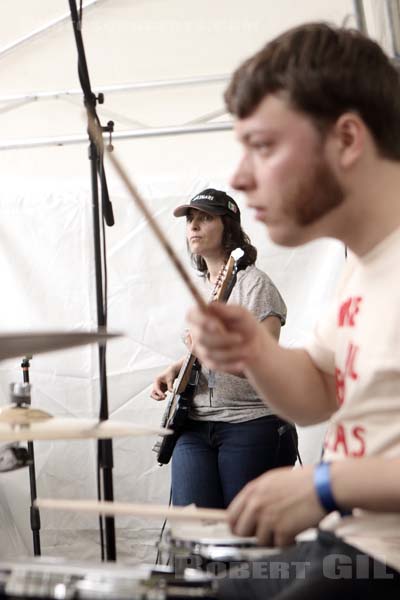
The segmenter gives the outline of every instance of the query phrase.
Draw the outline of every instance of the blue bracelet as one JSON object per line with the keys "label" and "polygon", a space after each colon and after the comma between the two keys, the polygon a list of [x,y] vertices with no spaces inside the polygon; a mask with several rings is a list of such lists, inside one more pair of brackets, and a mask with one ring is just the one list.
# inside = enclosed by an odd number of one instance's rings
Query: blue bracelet
{"label": "blue bracelet", "polygon": [[353,511],[343,511],[337,504],[333,495],[331,485],[330,470],[331,462],[321,462],[314,467],[314,486],[320,503],[324,509],[329,513],[335,511],[339,511],[342,516],[350,515]]}

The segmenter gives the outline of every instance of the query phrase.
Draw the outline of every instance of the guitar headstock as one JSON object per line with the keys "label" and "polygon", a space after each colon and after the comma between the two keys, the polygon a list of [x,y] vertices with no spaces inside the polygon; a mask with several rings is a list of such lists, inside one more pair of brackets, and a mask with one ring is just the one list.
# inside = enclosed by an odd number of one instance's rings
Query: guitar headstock
{"label": "guitar headstock", "polygon": [[218,275],[212,296],[211,301],[227,301],[234,283],[235,282],[238,269],[238,264],[245,252],[240,248],[237,248],[232,251],[227,263],[223,267]]}

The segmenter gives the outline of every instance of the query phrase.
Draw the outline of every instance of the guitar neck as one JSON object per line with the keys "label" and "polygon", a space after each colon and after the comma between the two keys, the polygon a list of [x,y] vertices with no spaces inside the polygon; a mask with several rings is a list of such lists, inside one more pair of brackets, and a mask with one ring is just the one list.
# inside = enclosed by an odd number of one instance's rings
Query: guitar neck
{"label": "guitar neck", "polygon": [[192,369],[195,362],[196,358],[192,353],[188,353],[181,368],[175,384],[175,393],[179,394],[183,392],[186,388],[188,384]]}

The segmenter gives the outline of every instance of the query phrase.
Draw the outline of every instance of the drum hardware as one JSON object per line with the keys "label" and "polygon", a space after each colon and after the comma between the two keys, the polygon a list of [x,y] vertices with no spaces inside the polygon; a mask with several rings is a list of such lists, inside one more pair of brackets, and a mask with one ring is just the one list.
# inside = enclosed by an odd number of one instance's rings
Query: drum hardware
{"label": "drum hardware", "polygon": [[191,568],[202,570],[210,576],[218,578],[226,577],[232,567],[240,567],[248,570],[257,568],[256,563],[263,563],[270,555],[279,553],[280,548],[262,547],[258,546],[256,537],[241,537],[233,535],[228,528],[227,523],[211,524],[193,524],[174,523],[166,535],[166,539],[159,551],[167,557],[168,563],[172,565],[177,575],[182,575],[186,569]]}
{"label": "drum hardware", "polygon": [[37,561],[0,563],[0,592],[4,598],[35,600],[42,598],[48,600],[175,600],[182,598],[201,598],[205,600],[215,600],[216,581],[202,571],[189,570],[181,576],[176,576],[172,569],[165,567],[154,568],[150,565],[142,565],[138,567],[115,565],[102,566],[91,563],[77,563],[54,559],[41,559]]}
{"label": "drum hardware", "polygon": [[[29,371],[31,355],[23,358],[21,365],[23,372],[23,383],[10,383],[11,404],[0,409],[0,439],[16,442],[5,447],[0,450],[0,471],[12,470],[29,465],[30,491],[31,504],[30,511],[30,521],[33,538],[33,547],[35,556],[40,555],[40,514],[35,502],[37,495],[33,440],[43,439],[80,438],[93,438],[110,437],[110,435],[147,434],[149,430],[109,421],[101,423],[95,421],[69,420],[55,419],[48,412],[31,408],[31,385],[29,381]],[[21,440],[28,441],[28,449],[18,445]]]}
{"label": "drum hardware", "polygon": [[[187,575],[194,569],[194,573],[204,572],[208,577],[217,578],[226,577],[233,566],[247,569],[260,567],[261,573],[263,563],[270,555],[280,553],[280,548],[259,547],[255,537],[241,537],[231,534],[227,521],[227,511],[219,509],[209,509],[190,506],[184,507],[108,502],[100,502],[92,500],[72,500],[38,499],[35,504],[42,509],[50,509],[118,515],[129,515],[153,518],[166,518],[174,524],[166,536],[166,541],[159,544],[159,550],[164,562],[171,566],[175,585],[177,578],[187,579]],[[164,559],[166,554],[168,561]]]}
{"label": "drum hardware", "polygon": [[[30,498],[31,502],[30,511],[30,522],[33,540],[34,555],[38,557],[41,553],[40,538],[40,526],[41,526],[39,509],[35,505],[37,494],[35,466],[34,447],[32,440],[27,441],[28,448],[29,464]],[[26,355],[22,360],[21,365],[23,376],[23,386],[11,385],[12,398],[22,410],[29,410],[32,417],[36,419],[45,419],[51,417],[48,413],[40,410],[32,411],[31,406],[31,387],[29,377],[30,360],[32,359],[32,355]]]}
{"label": "drum hardware", "polygon": [[[11,405],[0,408],[0,425],[3,429],[1,440],[6,441],[17,442],[2,448],[0,452],[0,471],[13,470],[25,466],[29,467],[31,505],[30,510],[30,520],[33,538],[33,547],[35,556],[40,555],[40,516],[38,508],[34,504],[37,496],[33,441],[34,437],[30,435],[24,437],[20,435],[14,436],[19,427],[25,429],[24,433],[30,434],[29,428],[31,423],[44,421],[52,417],[47,412],[31,408],[31,387],[29,381],[29,371],[31,354],[26,354],[21,363],[23,374],[23,383],[15,383],[10,385]],[[107,339],[114,338],[117,334],[107,334],[105,330],[100,329],[96,332],[52,332],[16,333],[0,336],[0,360],[13,358],[21,355],[28,350],[37,353],[68,348],[94,342],[105,343]],[[28,441],[27,448],[20,447],[18,442],[23,440]]]}
{"label": "drum hardware", "polygon": [[[29,381],[29,371],[31,355],[27,356],[22,359],[21,365],[23,372],[23,383],[10,383],[10,389],[11,403],[0,409],[0,440],[15,442],[0,449],[0,472],[29,466],[30,490],[30,523],[32,532],[34,556],[41,555],[40,541],[40,515],[39,510],[35,503],[37,495],[33,440],[79,439],[90,438],[101,439],[124,435],[145,435],[152,433],[151,429],[110,421],[99,422],[94,420],[60,419],[54,418],[48,412],[31,408],[31,385]],[[19,445],[19,441],[28,441],[28,449]],[[164,435],[169,432],[156,429],[153,433]]]}
{"label": "drum hardware", "polygon": [[21,366],[23,370],[24,383],[10,383],[10,397],[11,403],[5,406],[0,408],[0,423],[9,423],[12,425],[19,425],[28,424],[35,421],[43,421],[52,417],[48,412],[38,409],[31,408],[31,385],[29,382],[29,375],[30,358],[25,357],[22,361]]}
{"label": "drum hardware", "polygon": [[[17,441],[0,449],[0,472],[7,471],[29,466],[30,492],[31,503],[30,510],[30,522],[33,539],[33,547],[35,556],[40,555],[40,516],[38,508],[34,505],[37,495],[34,456],[34,449],[32,441],[28,439],[28,448],[21,447]],[[31,386],[29,382],[29,373],[30,361],[33,355],[27,355],[22,360],[21,366],[23,374],[23,383],[10,383],[10,394],[11,404],[0,409],[0,423],[10,424],[12,427],[18,425],[26,425],[37,420],[43,420],[51,417],[47,412],[31,408]]]}

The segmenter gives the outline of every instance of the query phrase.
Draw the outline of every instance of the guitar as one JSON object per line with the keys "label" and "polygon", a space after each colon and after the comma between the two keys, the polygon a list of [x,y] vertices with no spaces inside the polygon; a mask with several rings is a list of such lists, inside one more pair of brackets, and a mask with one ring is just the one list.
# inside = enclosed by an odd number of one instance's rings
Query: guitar
{"label": "guitar", "polygon": [[[174,432],[171,435],[160,438],[153,447],[153,451],[157,453],[157,459],[160,464],[167,464],[170,460],[177,441],[185,426],[189,413],[189,409],[195,393],[201,368],[200,364],[196,357],[190,352],[186,357],[174,384],[174,388],[161,423],[161,427],[170,429]],[[236,248],[231,254],[226,264],[218,277],[217,281],[211,296],[211,302],[218,301],[226,302],[227,301],[236,282],[238,268],[238,264],[244,253],[242,249]]]}

